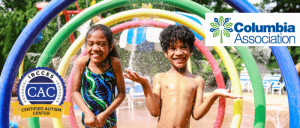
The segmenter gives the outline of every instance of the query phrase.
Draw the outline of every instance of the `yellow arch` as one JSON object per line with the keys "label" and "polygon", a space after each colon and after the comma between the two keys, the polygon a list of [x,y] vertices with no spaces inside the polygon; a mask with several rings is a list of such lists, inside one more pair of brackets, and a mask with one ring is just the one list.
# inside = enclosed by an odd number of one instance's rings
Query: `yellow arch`
{"label": "yellow arch", "polygon": [[[123,21],[139,17],[145,17],[162,18],[174,21],[181,24],[185,25],[199,34],[205,39],[204,28],[200,25],[194,21],[188,18],[178,14],[168,11],[156,9],[138,9],[134,10],[131,10],[118,13],[114,15],[108,17],[102,20],[95,24],[102,24],[108,26],[110,26]],[[233,94],[236,95],[242,95],[242,91],[241,88],[238,74],[233,62],[231,58],[225,48],[221,46],[213,46],[213,47],[221,58],[228,72],[233,88]],[[76,40],[68,50],[60,64],[58,70],[57,70],[59,74],[63,77],[65,75],[67,67],[69,66],[71,60],[70,58],[76,54],[76,53],[84,43],[85,35],[86,34],[84,34],[79,37]],[[242,116],[242,99],[238,99],[234,100],[234,112],[232,121],[231,126],[233,128],[240,127],[241,120]]]}

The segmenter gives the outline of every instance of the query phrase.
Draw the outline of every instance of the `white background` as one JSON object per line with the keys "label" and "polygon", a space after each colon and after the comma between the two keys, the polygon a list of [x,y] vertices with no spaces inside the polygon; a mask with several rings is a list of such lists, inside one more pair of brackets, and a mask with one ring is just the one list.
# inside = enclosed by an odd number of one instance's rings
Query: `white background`
{"label": "white background", "polygon": [[[296,17],[300,17],[300,13],[206,13],[205,26],[205,32],[206,36],[205,43],[206,46],[300,46],[300,22],[296,19],[299,19]],[[276,26],[277,21],[280,25],[284,26],[284,22],[287,22],[287,26],[290,25],[294,25],[295,27],[295,33],[292,33],[282,32],[282,36],[284,35],[291,36],[295,36],[296,41],[289,44],[283,44],[285,43],[277,44],[272,44],[270,43],[266,44],[260,43],[261,44],[252,43],[254,44],[247,43],[249,44],[243,44],[238,41],[239,43],[234,44],[234,42],[238,34],[234,29],[234,25],[238,22],[242,22],[244,26],[248,25],[252,26],[252,22],[255,22],[255,25],[272,25]],[[221,45],[220,40],[221,36],[213,37],[213,33],[209,31],[212,28],[210,24],[212,22],[214,22],[214,18],[218,18],[218,20],[220,16],[223,16],[225,21],[225,18],[230,18],[229,22],[232,22],[233,24],[231,28],[234,30],[230,34],[230,38],[223,35],[223,42]],[[251,35],[255,37],[256,36],[265,36],[263,35],[269,36],[269,32],[251,32],[247,33],[243,31],[244,32],[240,32],[241,38],[244,38],[241,36],[249,36]],[[275,35],[280,34],[279,32],[271,32],[270,35]]]}

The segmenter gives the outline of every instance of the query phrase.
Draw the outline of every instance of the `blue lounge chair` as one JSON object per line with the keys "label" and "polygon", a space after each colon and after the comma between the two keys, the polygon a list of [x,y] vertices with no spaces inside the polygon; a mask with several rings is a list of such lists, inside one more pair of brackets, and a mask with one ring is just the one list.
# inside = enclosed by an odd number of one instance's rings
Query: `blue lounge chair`
{"label": "blue lounge chair", "polygon": [[283,90],[283,88],[285,85],[284,80],[281,84],[281,82],[276,82],[272,87],[272,96],[274,94],[274,90],[280,90],[278,91],[279,93],[280,96]]}

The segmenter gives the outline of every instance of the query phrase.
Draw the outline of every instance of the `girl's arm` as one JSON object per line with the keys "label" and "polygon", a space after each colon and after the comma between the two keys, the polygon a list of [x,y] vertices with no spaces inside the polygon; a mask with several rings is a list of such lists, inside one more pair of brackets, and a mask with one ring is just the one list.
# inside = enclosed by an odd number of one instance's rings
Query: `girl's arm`
{"label": "girl's arm", "polygon": [[156,117],[160,115],[160,101],[161,103],[160,94],[160,80],[161,74],[158,74],[154,76],[153,83],[153,93],[150,84],[147,78],[143,77],[140,77],[136,72],[132,72],[128,70],[125,71],[129,74],[124,74],[125,76],[133,81],[137,82],[141,84],[142,84],[144,92],[145,97],[146,105],[149,111],[152,116]]}
{"label": "girl's arm", "polygon": [[116,97],[110,106],[103,112],[96,116],[99,118],[97,119],[102,121],[105,117],[105,119],[114,112],[116,108],[120,105],[125,98],[126,94],[125,90],[125,86],[123,74],[121,64],[119,59],[115,57],[111,57],[111,65],[113,69],[116,79],[116,81],[118,93]]}
{"label": "girl's arm", "polygon": [[73,82],[72,93],[72,97],[75,102],[83,112],[85,116],[85,120],[84,121],[87,126],[92,127],[98,127],[98,123],[99,124],[97,119],[93,112],[89,109],[87,105],[85,104],[80,92],[81,82],[81,76],[83,72],[83,70],[87,61],[87,57],[85,56],[86,57],[81,57],[76,61],[76,65]]}
{"label": "girl's arm", "polygon": [[197,89],[195,101],[193,109],[192,115],[195,120],[201,119],[210,109],[213,104],[218,98],[219,97],[231,98],[232,99],[242,98],[242,96],[235,96],[230,93],[230,90],[220,89],[216,89],[211,95],[207,97],[205,101],[203,103],[203,95],[205,84],[205,82],[203,78],[202,77],[198,77],[196,78],[198,85],[198,89]]}

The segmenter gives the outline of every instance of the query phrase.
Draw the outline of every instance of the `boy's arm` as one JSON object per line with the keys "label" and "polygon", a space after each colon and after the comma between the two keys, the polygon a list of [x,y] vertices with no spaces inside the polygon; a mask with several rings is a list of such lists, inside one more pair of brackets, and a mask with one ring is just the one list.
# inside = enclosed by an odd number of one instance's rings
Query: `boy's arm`
{"label": "boy's arm", "polygon": [[[120,105],[125,98],[126,94],[125,90],[125,86],[123,74],[121,64],[119,59],[114,57],[111,57],[111,65],[113,68],[114,73],[116,78],[116,82],[118,93],[116,97],[110,106],[103,112],[98,115],[97,116],[99,120],[104,119],[105,122],[106,120],[106,118],[114,112],[116,108]],[[100,117],[101,116],[103,117]]]}
{"label": "boy's arm", "polygon": [[205,82],[203,78],[199,77],[197,77],[198,88],[196,94],[196,96],[193,109],[192,115],[195,120],[201,119],[210,109],[213,104],[218,97],[222,97],[229,98],[233,99],[242,98],[242,96],[233,96],[230,92],[230,90],[220,89],[216,89],[212,94],[208,96],[204,102],[203,101],[203,95],[205,84]]}
{"label": "boy's arm", "polygon": [[160,74],[155,75],[153,81],[153,93],[150,84],[147,78],[141,77],[135,72],[132,72],[128,70],[125,71],[129,74],[124,74],[124,76],[125,76],[133,81],[137,82],[142,84],[144,92],[145,97],[146,105],[149,111],[152,116],[156,117],[160,115],[160,101],[161,103],[160,94]]}
{"label": "boy's arm", "polygon": [[161,103],[160,94],[160,85],[159,78],[160,80],[159,74],[158,74],[154,76],[153,83],[153,91],[152,93],[151,87],[149,82],[142,84],[145,96],[146,104],[146,105],[152,116],[156,117],[160,115],[160,101]]}
{"label": "boy's arm", "polygon": [[[81,82],[81,75],[85,66],[86,61],[87,59],[83,57],[81,57],[76,61],[75,70],[72,87],[72,97],[75,102],[83,112],[85,116],[85,121],[84,121],[87,126],[92,127],[96,127],[98,126],[98,122],[95,115],[94,114],[88,107],[86,104],[85,104],[80,92]],[[88,122],[86,122],[87,120],[88,118]]]}
{"label": "boy's arm", "polygon": [[198,86],[195,98],[193,109],[192,115],[195,120],[201,119],[209,110],[212,105],[217,98],[212,96],[213,95],[208,96],[204,103],[203,100],[203,95],[205,84],[205,82],[203,78],[199,77],[197,77],[196,80],[197,80]]}

